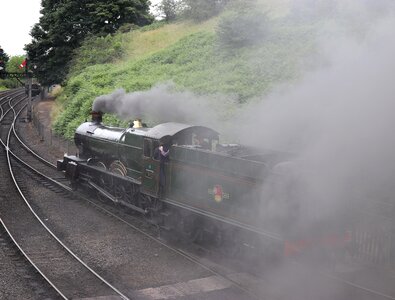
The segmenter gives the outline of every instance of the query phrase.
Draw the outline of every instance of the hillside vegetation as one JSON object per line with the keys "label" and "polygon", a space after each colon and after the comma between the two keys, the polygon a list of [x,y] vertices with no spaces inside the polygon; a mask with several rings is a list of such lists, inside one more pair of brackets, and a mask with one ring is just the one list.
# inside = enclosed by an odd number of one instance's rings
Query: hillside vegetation
{"label": "hillside vegetation", "polygon": [[[220,16],[201,23],[195,23],[188,21],[167,24],[159,22],[143,28],[122,28],[115,36],[88,39],[78,52],[66,85],[57,102],[59,109],[54,127],[57,132],[69,138],[73,136],[75,128],[89,116],[93,100],[98,96],[110,93],[121,87],[128,92],[147,90],[159,83],[172,82],[177,90],[187,90],[199,95],[206,95],[216,101],[215,95],[228,96],[242,105],[259,96],[266,94],[275,86],[298,78],[306,55],[313,51],[315,26],[313,22],[308,25],[300,22],[295,18],[268,13],[251,12],[246,15],[233,12],[225,12]],[[114,116],[106,116],[105,121],[115,125],[121,124]]]}

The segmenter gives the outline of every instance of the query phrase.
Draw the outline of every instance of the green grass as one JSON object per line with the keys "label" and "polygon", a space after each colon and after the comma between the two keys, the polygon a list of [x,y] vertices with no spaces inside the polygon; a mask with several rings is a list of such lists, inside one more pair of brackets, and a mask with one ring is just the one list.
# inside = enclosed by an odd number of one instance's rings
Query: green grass
{"label": "green grass", "polygon": [[[173,24],[161,24],[137,30],[114,37],[114,43],[122,46],[122,56],[117,56],[113,62],[94,65],[80,61],[85,67],[71,74],[62,94],[57,101],[61,109],[54,126],[57,133],[72,139],[75,128],[88,117],[93,100],[98,96],[110,93],[120,87],[129,92],[149,89],[156,84],[171,81],[178,90],[188,90],[200,95],[212,95],[215,102],[215,95],[219,94],[238,100],[240,104],[248,102],[255,97],[268,93],[274,86],[297,78],[301,72],[300,64],[305,56],[315,48],[311,34],[315,29],[312,27],[286,23],[281,17],[271,19],[269,33],[263,42],[258,45],[231,50],[220,48],[216,34],[217,18],[199,24],[186,22],[180,22]],[[113,116],[106,116],[105,121],[116,125],[122,123]],[[107,43],[112,41],[108,38],[103,41]]]}

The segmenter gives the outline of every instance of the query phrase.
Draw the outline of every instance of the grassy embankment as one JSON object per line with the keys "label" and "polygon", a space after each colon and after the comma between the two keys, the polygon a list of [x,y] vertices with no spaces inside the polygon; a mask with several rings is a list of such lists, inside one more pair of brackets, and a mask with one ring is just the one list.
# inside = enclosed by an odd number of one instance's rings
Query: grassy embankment
{"label": "grassy embankment", "polygon": [[[236,99],[242,105],[261,95],[269,92],[275,85],[298,78],[300,64],[307,53],[311,52],[313,45],[311,41],[312,27],[298,24],[284,17],[274,17],[267,24],[267,33],[262,41],[253,45],[231,49],[220,43],[218,39],[218,18],[199,24],[184,22],[149,27],[118,35],[108,41],[111,45],[104,50],[103,46],[90,50],[90,56],[100,59],[101,53],[115,52],[120,49],[123,55],[114,62],[92,65],[92,60],[81,58],[77,64],[78,68],[72,73],[62,94],[57,101],[59,112],[54,126],[58,133],[71,138],[76,127],[88,117],[93,101],[97,96],[110,93],[119,87],[129,92],[149,89],[156,84],[171,81],[181,90],[188,90],[201,95],[214,95],[219,93]],[[115,124],[120,124],[116,117],[106,116],[105,121]]]}

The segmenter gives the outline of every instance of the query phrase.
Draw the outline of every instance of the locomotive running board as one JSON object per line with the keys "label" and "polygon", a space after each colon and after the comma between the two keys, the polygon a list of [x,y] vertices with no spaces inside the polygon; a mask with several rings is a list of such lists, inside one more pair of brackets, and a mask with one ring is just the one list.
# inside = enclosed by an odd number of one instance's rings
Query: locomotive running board
{"label": "locomotive running board", "polygon": [[89,185],[96,190],[101,194],[107,198],[115,203],[120,204],[138,212],[143,214],[147,214],[148,211],[146,211],[136,206],[126,202],[117,199],[112,195],[108,192],[100,187],[94,183],[88,180],[87,182],[88,184]]}

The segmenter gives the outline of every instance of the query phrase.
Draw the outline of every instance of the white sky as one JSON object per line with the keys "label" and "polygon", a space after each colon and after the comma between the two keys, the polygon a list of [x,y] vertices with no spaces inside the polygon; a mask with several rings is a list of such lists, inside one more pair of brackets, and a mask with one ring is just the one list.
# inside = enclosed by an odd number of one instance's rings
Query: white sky
{"label": "white sky", "polygon": [[[0,46],[4,49],[5,53],[11,56],[20,55],[25,55],[24,45],[30,43],[31,40],[30,31],[35,23],[38,23],[40,15],[41,0],[0,0],[1,13],[0,20]],[[161,0],[151,0],[153,4],[157,3]]]}
{"label": "white sky", "polygon": [[8,55],[12,56],[17,55],[24,55],[23,47],[31,41],[31,38],[29,34],[33,25],[39,21],[41,0],[0,0],[1,6],[0,29],[0,45]]}

